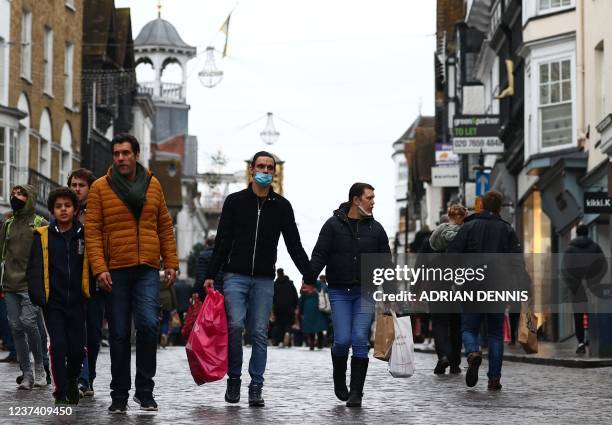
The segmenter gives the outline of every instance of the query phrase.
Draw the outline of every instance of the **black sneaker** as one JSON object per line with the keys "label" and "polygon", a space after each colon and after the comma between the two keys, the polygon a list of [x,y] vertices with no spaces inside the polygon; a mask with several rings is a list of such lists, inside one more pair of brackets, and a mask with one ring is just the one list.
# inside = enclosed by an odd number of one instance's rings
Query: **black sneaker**
{"label": "black sneaker", "polygon": [[580,343],[577,348],[576,353],[577,354],[585,354],[586,352],[586,345],[584,343]]}
{"label": "black sneaker", "polygon": [[20,375],[16,378],[16,382],[19,386],[23,380],[23,375],[24,374]]}
{"label": "black sneaker", "polygon": [[225,401],[229,403],[238,403],[240,400],[240,395],[241,379],[237,378],[228,378],[227,383],[227,387],[225,395]]}
{"label": "black sneaker", "polygon": [[441,375],[445,374],[447,366],[448,368],[449,366],[449,362],[447,358],[446,357],[442,357],[437,363],[434,369],[434,374]]}
{"label": "black sneaker", "polygon": [[69,380],[68,385],[67,392],[67,396],[69,404],[78,405],[79,401],[81,397],[79,390],[78,383],[76,379],[74,380]]}
{"label": "black sneaker", "polygon": [[253,385],[249,386],[249,406],[256,407],[261,407],[265,405],[264,400],[262,397],[262,386],[260,385]]}
{"label": "black sneaker", "polygon": [[139,395],[134,395],[133,399],[136,403],[140,405],[140,409],[146,411],[158,411],[158,406],[151,394],[137,394]]}
{"label": "black sneaker", "polygon": [[450,369],[450,373],[453,374],[461,374],[461,367],[457,365],[451,365]]}
{"label": "black sneaker", "polygon": [[123,400],[113,400],[109,408],[108,409],[109,414],[127,414],[127,401]]}

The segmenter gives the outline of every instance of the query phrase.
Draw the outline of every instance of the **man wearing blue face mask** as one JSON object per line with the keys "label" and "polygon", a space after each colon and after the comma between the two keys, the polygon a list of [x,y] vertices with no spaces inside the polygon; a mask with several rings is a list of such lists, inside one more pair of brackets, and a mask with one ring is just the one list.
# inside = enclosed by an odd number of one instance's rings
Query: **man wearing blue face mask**
{"label": "man wearing blue face mask", "polygon": [[303,276],[305,283],[314,285],[315,279],[310,269],[308,257],[302,246],[292,207],[288,200],[274,192],[271,187],[277,164],[272,154],[262,151],[255,154],[251,162],[250,169],[253,181],[246,189],[229,195],[223,206],[216,237],[214,251],[207,270],[204,284],[205,290],[214,287],[214,277],[223,268],[225,304],[228,320],[228,377],[225,401],[236,404],[240,399],[242,356],[242,335],[246,322],[252,337],[252,352],[249,364],[250,383],[249,388],[249,406],[263,406],[262,390],[267,354],[267,342],[268,324],[273,302],[275,267],[279,237],[282,232],[290,256]]}

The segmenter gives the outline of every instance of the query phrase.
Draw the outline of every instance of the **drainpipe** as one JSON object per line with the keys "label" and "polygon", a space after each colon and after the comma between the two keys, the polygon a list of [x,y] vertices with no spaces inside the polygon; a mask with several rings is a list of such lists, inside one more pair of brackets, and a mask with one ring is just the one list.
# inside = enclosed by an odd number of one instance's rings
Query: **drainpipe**
{"label": "drainpipe", "polygon": [[580,131],[582,139],[586,139],[586,127],[585,118],[586,114],[585,110],[586,104],[585,100],[586,96],[585,89],[585,33],[584,10],[584,1],[577,1],[577,8],[579,15],[579,27],[577,33],[578,37],[580,37],[580,62],[579,66],[580,76],[581,97],[580,100],[581,104],[580,113]]}

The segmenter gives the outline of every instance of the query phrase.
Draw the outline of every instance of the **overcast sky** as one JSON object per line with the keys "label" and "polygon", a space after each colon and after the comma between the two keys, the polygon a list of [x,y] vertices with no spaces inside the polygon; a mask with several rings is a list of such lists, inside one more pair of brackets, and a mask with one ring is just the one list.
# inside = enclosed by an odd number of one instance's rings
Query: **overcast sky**
{"label": "overcast sky", "polygon": [[[285,161],[285,196],[292,202],[305,250],[311,254],[322,224],[347,197],[350,185],[358,180],[368,182],[376,188],[376,204],[374,214],[392,239],[397,226],[394,208],[395,173],[391,145],[401,136],[421,110],[424,115],[433,113],[434,88],[433,55],[435,48],[435,1],[379,0],[244,0],[237,3],[232,0],[167,0],[162,2],[162,17],[174,25],[185,42],[198,47],[198,57],[189,62],[187,100],[191,106],[189,132],[199,139],[199,170],[204,171],[210,164],[210,155],[220,150],[230,159],[226,171],[242,170],[246,159],[260,149],[270,150]],[[229,31],[228,58],[217,57],[217,66],[225,72],[222,83],[210,90],[201,86],[197,76],[204,63],[204,48],[210,44],[222,51],[224,37],[218,30],[234,6]],[[116,7],[130,7],[134,39],[147,22],[157,17],[157,0],[116,0]],[[248,127],[243,126],[264,115],[268,110],[291,124],[275,120],[281,138],[271,147],[262,142],[259,135],[265,124],[263,119]],[[299,281],[298,273],[281,242],[277,267],[283,267],[294,281]]]}

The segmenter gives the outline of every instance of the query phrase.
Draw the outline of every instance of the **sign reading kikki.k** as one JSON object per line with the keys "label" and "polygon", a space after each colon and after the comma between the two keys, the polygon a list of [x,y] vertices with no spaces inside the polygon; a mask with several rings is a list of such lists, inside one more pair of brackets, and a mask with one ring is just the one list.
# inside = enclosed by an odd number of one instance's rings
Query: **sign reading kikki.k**
{"label": "sign reading kikki.k", "polygon": [[612,214],[612,197],[606,192],[584,192],[584,214]]}

